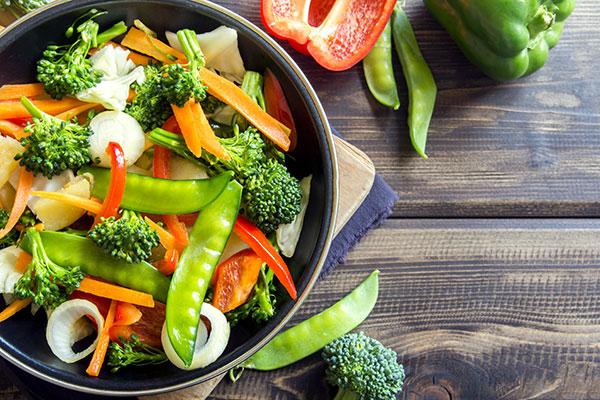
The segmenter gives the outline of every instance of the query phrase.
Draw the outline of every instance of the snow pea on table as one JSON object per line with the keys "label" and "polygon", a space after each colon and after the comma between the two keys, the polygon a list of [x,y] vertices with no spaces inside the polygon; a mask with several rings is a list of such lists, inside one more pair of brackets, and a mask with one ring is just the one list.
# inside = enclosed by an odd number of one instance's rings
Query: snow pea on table
{"label": "snow pea on table", "polygon": [[235,181],[231,181],[220,195],[200,213],[192,229],[189,239],[189,244],[183,252],[171,280],[166,307],[166,327],[169,339],[175,351],[187,367],[191,365],[193,356],[201,310],[206,292],[215,269],[233,229],[239,210],[242,192],[242,186]]}
{"label": "snow pea on table", "polygon": [[[168,214],[186,214],[196,212],[201,210],[216,199],[226,187],[232,178],[232,173],[228,171],[208,179],[186,180],[177,181],[157,178],[131,173],[127,174],[124,194],[120,206],[123,208],[146,213],[163,215]],[[92,191],[93,196],[103,198],[107,195],[110,178],[110,169],[95,167],[82,167],[78,173],[90,173],[94,178],[94,183]]]}

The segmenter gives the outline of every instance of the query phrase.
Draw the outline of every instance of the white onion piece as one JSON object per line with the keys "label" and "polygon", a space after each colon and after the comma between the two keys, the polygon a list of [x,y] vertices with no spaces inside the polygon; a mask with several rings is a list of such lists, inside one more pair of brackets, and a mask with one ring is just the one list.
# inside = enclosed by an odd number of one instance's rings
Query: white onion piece
{"label": "white onion piece", "polygon": [[144,151],[145,141],[145,135],[139,123],[132,117],[124,112],[116,111],[105,111],[95,116],[90,123],[90,128],[93,133],[89,138],[90,148],[90,153],[93,159],[98,158],[100,161],[99,166],[110,168],[110,156],[105,152],[109,142],[116,142],[121,145],[126,159],[127,166],[133,165],[140,157]]}
{"label": "white onion piece", "polygon": [[[10,246],[0,250],[0,293],[6,294],[7,293],[13,293],[15,284],[20,278],[22,274],[16,270],[16,266],[17,260],[22,250],[15,246]],[[11,301],[6,301],[7,305]]]}
{"label": "white onion piece", "polygon": [[84,358],[93,352],[98,342],[99,334],[91,345],[87,348],[79,353],[75,353],[72,348],[75,343],[91,334],[93,330],[86,316],[91,316],[95,321],[99,332],[103,329],[104,320],[97,307],[89,301],[81,299],[73,299],[65,302],[58,306],[51,314],[48,320],[46,332],[46,338],[49,346],[55,356],[65,363],[74,363]]}
{"label": "white onion piece", "polygon": [[161,337],[163,348],[168,358],[176,367],[186,370],[191,370],[205,367],[217,360],[226,348],[230,334],[230,326],[224,314],[209,303],[204,303],[200,314],[210,321],[211,330],[209,335],[205,326],[201,319],[198,328],[198,335],[196,341],[192,363],[187,368],[174,350],[169,338],[165,323],[163,326]]}

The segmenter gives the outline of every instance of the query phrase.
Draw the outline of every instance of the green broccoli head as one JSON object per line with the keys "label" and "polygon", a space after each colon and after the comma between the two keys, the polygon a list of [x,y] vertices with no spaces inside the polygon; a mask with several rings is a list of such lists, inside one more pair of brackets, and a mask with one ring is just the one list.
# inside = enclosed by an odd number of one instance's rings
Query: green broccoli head
{"label": "green broccoli head", "polygon": [[161,127],[172,114],[172,110],[169,103],[163,94],[163,89],[161,73],[161,67],[156,65],[147,65],[144,70],[146,79],[141,85],[134,84],[136,95],[132,102],[126,107],[125,112],[132,116],[140,124],[144,131],[148,131],[158,127]]}
{"label": "green broccoli head", "polygon": [[228,320],[233,327],[243,320],[251,320],[257,323],[262,323],[267,321],[274,316],[276,309],[275,285],[273,281],[274,273],[263,264],[261,267],[258,280],[255,286],[253,294],[247,302],[226,314]]}
{"label": "green broccoli head", "polygon": [[162,67],[160,72],[162,89],[162,93],[168,103],[173,104],[181,108],[192,98],[199,102],[205,101],[207,88],[201,82],[199,75],[197,71],[186,68],[179,64],[170,64]]}
{"label": "green broccoli head", "polygon": [[37,80],[44,85],[45,91],[53,98],[60,99],[68,95],[74,95],[84,90],[96,86],[101,80],[101,73],[92,69],[91,62],[87,56],[90,49],[97,46],[97,40],[99,25],[93,19],[100,14],[95,10],[91,10],[88,19],[80,24],[76,28],[72,26],[67,31],[67,38],[77,31],[78,37],[74,43],[60,46],[56,45],[51,45],[47,47],[37,65]]}
{"label": "green broccoli head", "polygon": [[365,335],[361,332],[347,334],[333,341],[323,349],[322,356],[327,365],[326,375],[327,379],[331,384],[340,387],[336,400],[354,399],[365,400],[395,400],[397,393],[401,391],[405,377],[403,366],[397,362],[397,353],[386,347],[378,341]]}
{"label": "green broccoli head", "polygon": [[[19,237],[19,233],[16,229],[12,229],[10,232],[0,239],[0,249],[2,249],[10,246],[15,245]],[[9,213],[4,209],[0,209],[0,229],[4,228],[8,222],[9,217]]]}
{"label": "green broccoli head", "polygon": [[27,170],[32,172],[36,175],[41,174],[49,178],[59,174],[68,169],[76,170],[82,166],[91,162],[91,157],[89,151],[89,137],[92,133],[90,129],[73,122],[64,121],[44,113],[40,110],[27,98],[22,98],[22,102],[33,118],[33,124],[28,124],[25,129],[29,135],[21,139],[21,144],[25,147],[24,151],[15,157]]}
{"label": "green broccoli head", "polygon": [[32,243],[32,260],[27,269],[15,285],[15,293],[18,297],[25,298],[31,297],[35,303],[48,309],[53,309],[68,299],[70,294],[79,287],[80,281],[85,277],[79,266],[69,267],[56,264],[49,258],[44,248],[40,233],[34,228],[29,228],[26,233],[29,237]]}
{"label": "green broccoli head", "polygon": [[110,372],[115,373],[121,368],[129,366],[138,366],[162,364],[168,361],[166,354],[161,350],[144,343],[134,334],[127,340],[120,338],[120,343],[111,342],[108,352],[108,366],[112,367]]}
{"label": "green broccoli head", "polygon": [[118,258],[130,263],[136,263],[145,260],[151,255],[152,249],[159,245],[159,238],[157,233],[144,220],[138,213],[128,210],[124,210],[120,218],[111,217],[106,219],[102,218],[100,223],[96,224],[89,233],[90,239],[106,253],[113,257]]}

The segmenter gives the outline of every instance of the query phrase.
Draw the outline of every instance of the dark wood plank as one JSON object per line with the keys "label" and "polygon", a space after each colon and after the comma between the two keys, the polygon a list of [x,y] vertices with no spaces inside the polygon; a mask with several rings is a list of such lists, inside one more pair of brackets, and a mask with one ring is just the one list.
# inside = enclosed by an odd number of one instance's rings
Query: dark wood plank
{"label": "dark wood plank", "polygon": [[[430,161],[422,161],[410,150],[405,119],[407,101],[405,84],[399,83],[403,106],[397,113],[375,104],[368,93],[359,66],[342,73],[327,72],[306,57],[290,51],[316,88],[334,127],[373,158],[378,170],[402,196],[393,215],[411,217],[474,216],[600,216],[600,160],[597,156],[600,152],[600,81],[595,66],[600,58],[600,13],[595,0],[581,0],[569,21],[563,39],[552,52],[547,67],[532,76],[512,83],[498,84],[486,78],[466,60],[444,31],[429,15],[421,1],[409,1],[408,10],[423,52],[435,75],[441,93],[431,128],[429,146]],[[258,1],[237,2],[220,0],[222,4],[260,25]],[[402,79],[399,66],[397,78]]]}
{"label": "dark wood plank", "polygon": [[[350,256],[347,265],[341,266],[328,278],[319,283],[295,319],[301,320],[321,310],[350,290],[375,268],[381,269],[381,291],[378,303],[370,317],[359,329],[396,349],[408,372],[403,399],[495,399],[512,400],[535,399],[600,399],[600,357],[598,351],[600,315],[600,247],[600,221],[568,220],[391,220],[366,238]],[[213,399],[328,399],[331,394],[323,380],[323,366],[317,355],[291,367],[268,373],[249,372],[236,384],[222,382],[213,395]]]}

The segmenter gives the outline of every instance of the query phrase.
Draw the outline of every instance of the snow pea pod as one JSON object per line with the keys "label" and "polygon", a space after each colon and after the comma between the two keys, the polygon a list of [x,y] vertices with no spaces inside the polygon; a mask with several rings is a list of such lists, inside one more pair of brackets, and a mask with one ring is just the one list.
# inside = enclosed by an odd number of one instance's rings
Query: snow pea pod
{"label": "snow pea pod", "polygon": [[392,34],[391,23],[390,20],[373,48],[363,60],[363,68],[369,90],[375,98],[382,104],[397,111],[400,106],[400,102],[394,73],[392,57]]}
{"label": "snow pea pod", "polygon": [[[208,179],[186,180],[178,181],[151,177],[132,173],[127,174],[125,190],[120,207],[136,211],[160,215],[169,214],[185,214],[199,211],[216,199],[225,188],[234,174],[228,171]],[[107,192],[110,180],[110,169],[86,166],[80,169],[79,173],[91,173],[94,178],[94,185],[92,191],[92,195],[103,199]]]}
{"label": "snow pea pod", "polygon": [[[40,235],[46,252],[51,260],[62,266],[79,266],[84,273],[116,283],[122,286],[150,294],[157,300],[162,302],[166,301],[170,282],[168,278],[147,262],[129,263],[112,257],[106,254],[89,239],[78,235],[61,232],[43,231]],[[32,252],[32,243],[26,234],[18,245],[27,252]]]}
{"label": "snow pea pod", "polygon": [[186,366],[190,367],[193,357],[198,325],[200,320],[200,313],[206,292],[214,271],[232,231],[240,206],[242,191],[242,186],[235,181],[231,181],[217,199],[205,208],[199,215],[192,229],[189,239],[189,244],[183,252],[173,275],[169,289],[166,308],[166,327],[169,339],[175,351]]}
{"label": "snow pea pod", "polygon": [[302,359],[318,351],[331,342],[355,328],[368,317],[377,300],[378,294],[378,279],[379,271],[375,269],[370,276],[346,296],[330,307],[322,312],[275,336],[268,344],[243,363],[239,367],[266,371],[284,367]]}
{"label": "snow pea pod", "polygon": [[413,30],[406,14],[399,3],[397,3],[392,14],[392,27],[393,37],[397,53],[399,57],[409,92],[408,123],[412,145],[419,155],[424,158],[428,158],[425,152],[427,139],[428,131],[434,108],[437,94],[437,87],[430,69],[425,60],[420,50]]}

